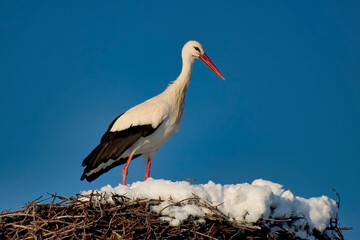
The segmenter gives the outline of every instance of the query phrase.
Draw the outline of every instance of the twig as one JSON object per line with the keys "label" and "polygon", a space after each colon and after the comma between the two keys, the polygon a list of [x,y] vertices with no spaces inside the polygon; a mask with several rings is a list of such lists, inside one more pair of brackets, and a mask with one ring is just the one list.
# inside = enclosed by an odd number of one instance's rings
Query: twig
{"label": "twig", "polygon": [[201,236],[209,238],[209,239],[218,240],[218,239],[208,235],[198,232],[195,233]]}

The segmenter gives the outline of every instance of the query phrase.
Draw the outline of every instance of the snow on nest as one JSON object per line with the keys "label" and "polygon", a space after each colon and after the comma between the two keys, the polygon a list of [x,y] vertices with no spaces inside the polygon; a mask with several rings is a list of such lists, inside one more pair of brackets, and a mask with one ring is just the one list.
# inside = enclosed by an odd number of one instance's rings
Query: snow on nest
{"label": "snow on nest", "polygon": [[[150,178],[146,181],[142,182],[136,182],[130,185],[120,185],[114,188],[109,185],[102,187],[100,192],[108,196],[107,201],[111,202],[111,195],[114,193],[128,197],[133,200],[140,199],[161,199],[166,200],[159,205],[153,207],[152,210],[163,215],[163,220],[169,221],[171,225],[175,226],[180,224],[182,220],[187,219],[189,215],[201,217],[205,216],[209,210],[189,203],[181,206],[172,204],[187,198],[191,198],[195,195],[206,201],[213,206],[219,205],[218,209],[226,215],[238,221],[243,221],[253,223],[262,218],[282,218],[299,217],[295,231],[302,235],[309,233],[314,227],[322,233],[329,225],[330,219],[336,217],[337,211],[337,205],[335,201],[325,196],[307,199],[298,196],[294,196],[292,192],[288,190],[284,190],[282,185],[261,179],[257,179],[250,184],[249,183],[224,185],[216,184],[210,181],[206,184],[191,184],[185,181],[174,182],[167,180]],[[310,231],[305,230],[307,224],[310,228]],[[88,191],[81,194],[88,194],[92,191]]]}

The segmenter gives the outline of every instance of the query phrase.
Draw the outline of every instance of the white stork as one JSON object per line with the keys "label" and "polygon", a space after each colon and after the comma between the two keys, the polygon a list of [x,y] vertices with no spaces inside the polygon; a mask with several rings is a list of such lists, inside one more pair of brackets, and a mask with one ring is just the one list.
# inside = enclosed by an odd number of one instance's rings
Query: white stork
{"label": "white stork", "polygon": [[84,159],[82,164],[85,168],[80,180],[85,179],[90,182],[94,180],[104,173],[117,166],[125,163],[125,165],[122,171],[123,177],[123,184],[126,185],[126,179],[128,172],[128,168],[131,160],[142,155],[147,163],[146,171],[144,181],[149,177],[151,164],[153,158],[155,154],[159,149],[180,127],[184,106],[184,102],[192,71],[194,60],[197,58],[201,60],[212,70],[224,80],[224,77],[205,53],[201,44],[196,41],[189,41],[184,46],[182,50],[182,70],[178,78],[167,87],[165,91],[158,95],[130,109],[119,116],[111,123],[107,131],[103,136],[99,145]]}

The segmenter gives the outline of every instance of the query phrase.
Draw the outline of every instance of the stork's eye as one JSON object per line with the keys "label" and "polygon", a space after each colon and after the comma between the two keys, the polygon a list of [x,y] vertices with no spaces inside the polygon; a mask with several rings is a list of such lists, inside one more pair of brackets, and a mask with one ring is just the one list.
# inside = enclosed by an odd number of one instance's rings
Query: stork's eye
{"label": "stork's eye", "polygon": [[194,46],[195,50],[197,50],[200,54],[201,52],[199,48]]}

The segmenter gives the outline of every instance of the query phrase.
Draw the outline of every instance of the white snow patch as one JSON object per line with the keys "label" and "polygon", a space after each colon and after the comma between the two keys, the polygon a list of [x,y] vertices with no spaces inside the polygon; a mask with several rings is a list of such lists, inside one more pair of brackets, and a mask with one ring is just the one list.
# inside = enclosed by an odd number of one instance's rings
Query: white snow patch
{"label": "white snow patch", "polygon": [[[134,200],[139,199],[160,199],[165,200],[160,204],[153,207],[151,210],[163,214],[162,220],[169,221],[171,225],[176,226],[191,215],[201,218],[208,214],[209,210],[191,203],[191,201],[183,201],[183,204],[173,204],[185,199],[197,196],[214,206],[218,205],[218,209],[223,213],[238,221],[255,222],[261,218],[278,218],[301,217],[291,227],[297,236],[304,238],[306,236],[308,237],[314,227],[322,233],[329,224],[331,218],[335,218],[337,213],[337,206],[335,201],[326,196],[316,197],[308,199],[296,196],[289,190],[284,190],[282,185],[261,179],[257,179],[250,184],[246,183],[240,184],[220,185],[210,181],[206,184],[192,184],[184,181],[174,182],[167,180],[149,178],[146,182],[136,182],[130,185],[120,185],[114,188],[109,185],[101,188],[100,192],[105,195],[106,202],[112,202],[111,197],[113,193],[124,195],[129,198]],[[85,191],[81,194],[90,194],[92,191]],[[310,228],[308,232],[307,228],[307,224]]]}

